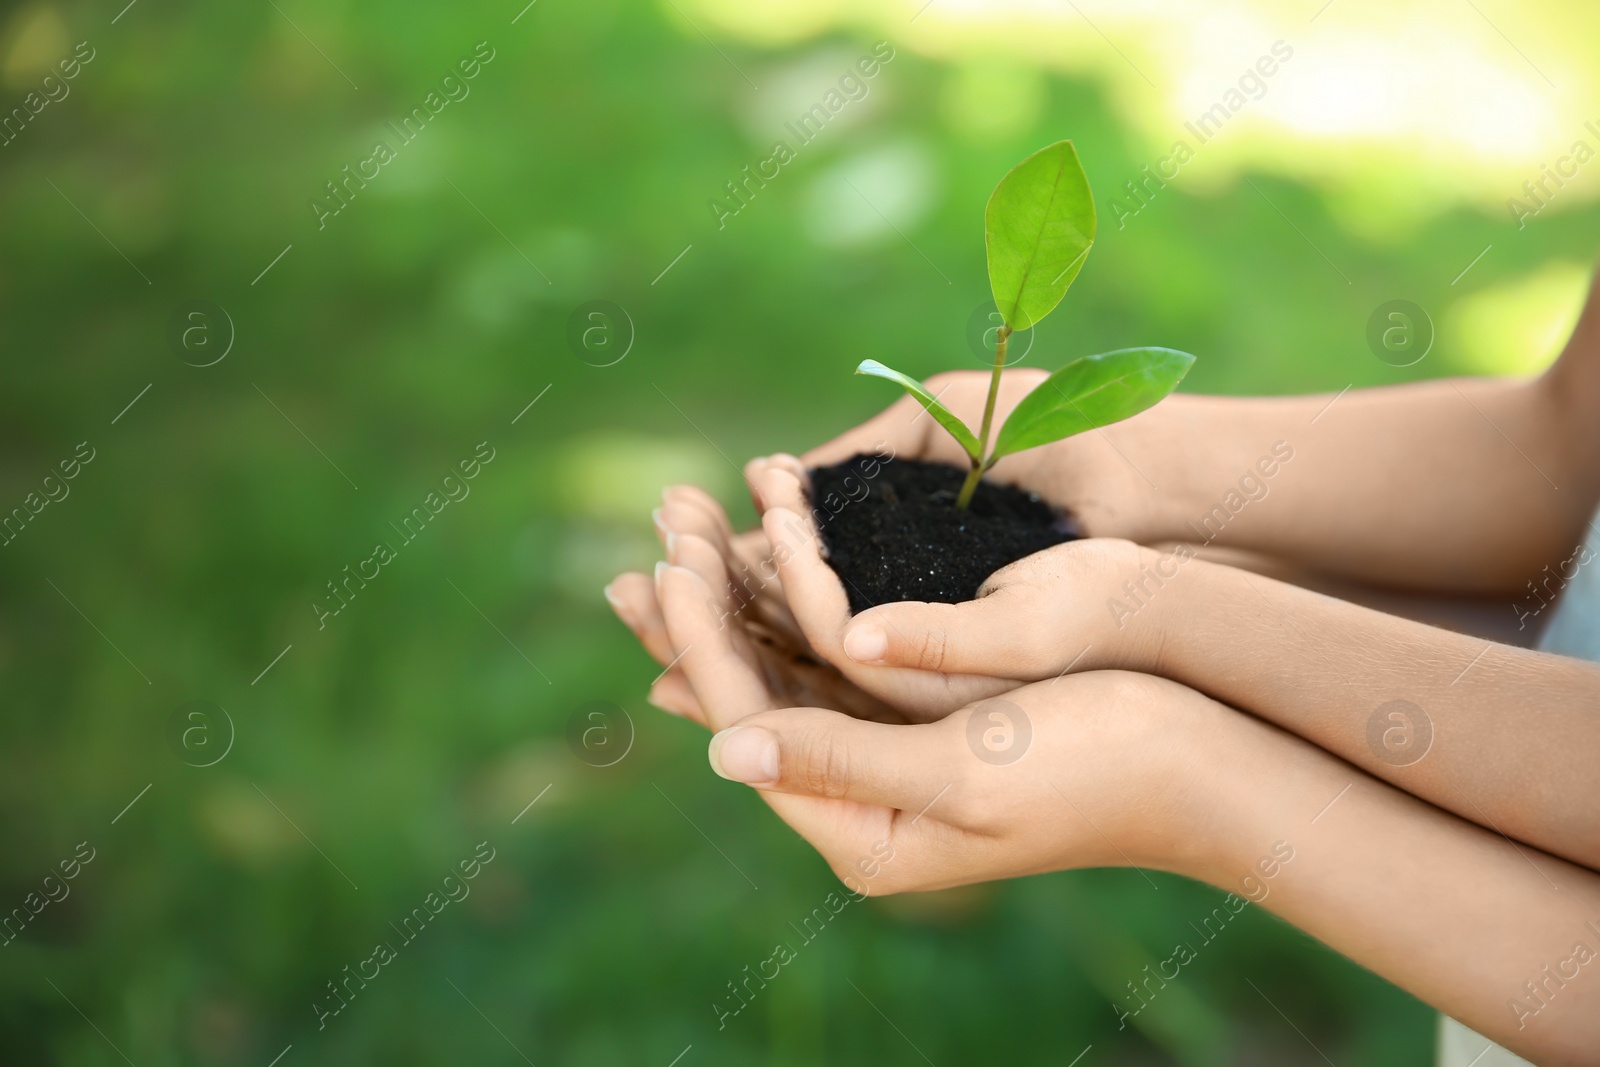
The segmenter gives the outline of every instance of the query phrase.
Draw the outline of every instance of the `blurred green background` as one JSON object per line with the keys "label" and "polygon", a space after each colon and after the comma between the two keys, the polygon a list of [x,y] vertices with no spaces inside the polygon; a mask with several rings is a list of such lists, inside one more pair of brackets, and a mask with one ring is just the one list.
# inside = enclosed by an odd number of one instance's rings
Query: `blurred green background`
{"label": "blurred green background", "polygon": [[[166,4],[97,2],[10,6],[0,23],[4,108],[26,107],[0,151],[0,507],[32,515],[0,552],[0,790],[6,811],[0,907],[30,920],[0,951],[0,1059],[51,1064],[327,1064],[1312,1063],[1418,1064],[1431,1054],[1432,1012],[1256,909],[1248,909],[1124,1030],[1111,1004],[1221,899],[1207,887],[1120,871],[1069,873],[849,907],[723,1030],[712,1005],[837,886],[824,864],[749,793],[708,771],[701,731],[642,702],[656,669],[605,610],[602,583],[656,558],[648,513],[666,481],[706,483],[748,522],[734,462],[831,436],[892,399],[849,372],[866,355],[918,374],[978,364],[963,334],[986,294],[980,210],[998,176],[1039,145],[1074,137],[1101,202],[1101,241],[1029,362],[1147,342],[1198,353],[1190,391],[1274,393],[1538,368],[1571,320],[1600,229],[1593,162],[1519,224],[1506,202],[1593,131],[1596,15],[1574,2],[1415,11],[1359,1],[1185,5],[724,2]],[[1122,227],[1110,200],[1151,164],[1278,39],[1294,56]],[[485,840],[495,859],[323,1029],[313,1006],[416,906]],[[724,184],[755,164],[881,40],[895,55],[736,215]],[[357,565],[483,441],[495,459],[334,617],[326,584]],[[1388,299],[1417,301],[1439,329],[1426,359],[1396,370],[1367,350],[1367,317]],[[590,701],[613,701],[621,761],[598,768],[567,740],[575,714]],[[391,129],[482,43],[494,56],[406,145]],[[396,153],[321,229],[311,203],[381,140]],[[49,475],[83,441],[95,458],[34,514]],[[79,842],[95,850],[60,900],[35,908]],[[171,329],[194,300],[215,304],[185,349]],[[86,40],[94,57],[63,83],[58,63]]]}

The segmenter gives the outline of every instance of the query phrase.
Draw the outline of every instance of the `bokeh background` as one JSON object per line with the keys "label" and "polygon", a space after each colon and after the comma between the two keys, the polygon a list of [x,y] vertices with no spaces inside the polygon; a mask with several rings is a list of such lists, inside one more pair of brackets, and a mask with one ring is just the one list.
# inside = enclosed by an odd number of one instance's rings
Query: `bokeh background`
{"label": "bokeh background", "polygon": [[[1221,899],[1205,886],[1117,871],[1069,873],[848,907],[724,1029],[713,1006],[836,887],[825,865],[747,791],[711,775],[699,730],[642,702],[656,669],[609,615],[599,591],[615,572],[656,558],[648,512],[667,481],[700,481],[750,519],[734,465],[752,454],[805,448],[893,399],[849,370],[869,355],[920,375],[977,362],[964,333],[986,294],[980,214],[990,188],[1025,153],[1073,137],[1101,202],[1101,238],[1065,305],[1040,331],[1030,363],[1145,342],[1197,352],[1190,391],[1326,391],[1447,374],[1526,373],[1548,362],[1574,315],[1600,230],[1600,162],[1560,163],[1578,140],[1600,150],[1600,12],[1581,2],[1168,2],[905,0],[513,0],[432,5],[284,0],[236,5],[100,0],[8,6],[0,21],[0,105],[29,109],[0,150],[0,509],[60,492],[0,548],[0,911],[29,919],[0,949],[0,1047],[6,1062],[64,1064],[505,1064],[1322,1063],[1418,1064],[1431,1054],[1432,1012],[1256,909],[1248,909],[1124,1029],[1112,1005]],[[344,1010],[317,1025],[328,991],[485,840],[495,859]],[[334,617],[328,584],[356,565],[485,441],[495,458]],[[1418,363],[1397,369],[1368,349],[1368,317],[1396,298],[1424,308],[1437,334]],[[803,147],[787,129],[882,40],[894,57]],[[1280,40],[1293,53],[1203,146],[1184,130]],[[494,56],[408,145],[391,130],[464,58]],[[397,156],[319,227],[315,201],[381,139]],[[1173,180],[1138,202],[1122,187],[1184,137],[1196,152]],[[780,138],[797,156],[738,205],[724,188]],[[610,701],[614,764],[568,739],[576,715]],[[43,881],[83,843],[95,856],[65,887]],[[95,457],[68,483],[43,480],[84,441]],[[83,41],[94,56],[63,84],[57,65]],[[1529,199],[1546,166],[1566,175]]]}

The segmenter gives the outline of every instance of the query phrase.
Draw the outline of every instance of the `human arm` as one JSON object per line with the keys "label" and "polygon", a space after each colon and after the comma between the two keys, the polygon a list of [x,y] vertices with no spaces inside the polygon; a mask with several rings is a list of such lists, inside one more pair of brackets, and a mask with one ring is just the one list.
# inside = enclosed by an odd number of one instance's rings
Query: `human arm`
{"label": "human arm", "polygon": [[[1164,552],[1120,541],[1095,539],[1062,545],[996,572],[978,599],[957,605],[906,603],[883,605],[848,620],[835,611],[840,630],[813,638],[813,643],[855,663],[850,674],[872,692],[905,688],[899,676],[912,667],[932,680],[983,679],[998,687],[1054,678],[1069,670],[1126,669],[1164,676],[1250,712],[1447,811],[1592,868],[1600,869],[1600,778],[1593,773],[1593,755],[1600,751],[1600,665],[1484,641],[1372,610],[1249,572],[1196,559],[1182,549]],[[822,614],[801,597],[802,617]]]}
{"label": "human arm", "polygon": [[[1176,394],[1146,412],[1112,426],[1003,458],[990,477],[1025,486],[1075,513],[1089,536],[1124,538],[1146,544],[1188,540],[1253,551],[1347,578],[1397,588],[1476,595],[1516,593],[1545,566],[1571,554],[1600,495],[1600,322],[1600,302],[1593,294],[1557,365],[1536,381],[1451,379],[1309,396],[1244,398]],[[964,464],[959,447],[908,396],[866,423],[800,457],[797,467],[834,463],[882,444],[900,456]],[[935,376],[927,385],[953,411],[975,425],[988,376],[965,372]],[[1001,417],[1044,377],[1040,371],[1006,371],[998,410]]]}
{"label": "human arm", "polygon": [[[1027,686],[929,725],[897,726],[863,722],[821,708],[782,708],[724,640],[699,579],[684,567],[670,567],[663,579],[663,609],[675,641],[690,649],[682,661],[688,679],[718,732],[710,756],[719,774],[752,784],[819,852],[857,897],[944,887],[1068,868],[1133,865],[1187,875],[1231,892],[1230,909],[1247,896],[1358,962],[1492,1038],[1541,1063],[1600,1063],[1600,984],[1581,971],[1571,978],[1576,940],[1600,948],[1600,885],[1597,874],[1513,843],[1395,790],[1299,739],[1175,683],[1121,672],[1098,671]],[[1022,721],[1029,726],[1026,751],[991,750],[979,740],[990,727],[1010,724],[1009,745],[1020,745]],[[1569,976],[1558,989],[1542,969],[1566,964]],[[1536,1001],[1522,982],[1545,982],[1553,992]]]}
{"label": "human arm", "polygon": [[[1537,382],[1444,381],[1321,397],[1246,399],[1178,395],[1123,423],[1004,458],[994,475],[1032,489],[1073,512],[1087,534],[1150,543],[1195,541],[1264,554],[1358,581],[1455,593],[1522,592],[1533,577],[1572,558],[1600,487],[1600,423],[1588,411],[1600,390],[1600,303],[1592,298],[1560,361]],[[842,590],[820,561],[814,529],[800,563],[809,576],[784,592],[804,603],[797,616],[769,582],[757,590],[758,609],[793,650],[805,656],[806,642],[858,684],[923,719],[985,693],[982,685],[899,676],[892,692],[861,676],[838,653]],[[841,461],[859,452],[960,463],[961,449],[907,396],[874,418],[799,458],[782,455],[752,462],[746,471],[760,509],[768,510],[759,485],[775,473],[789,473],[804,487],[807,466]],[[649,576],[625,575],[607,591],[612,604],[652,650],[663,648],[655,615]],[[975,418],[987,389],[984,374],[937,375],[928,385],[956,413]],[[748,575],[766,547],[759,536],[735,538],[713,500],[723,530],[713,545]],[[1015,369],[1002,382],[996,411],[1003,418],[1044,376],[1040,370]],[[670,669],[657,685],[667,702],[693,702]],[[799,488],[777,501],[804,521],[808,506]]]}

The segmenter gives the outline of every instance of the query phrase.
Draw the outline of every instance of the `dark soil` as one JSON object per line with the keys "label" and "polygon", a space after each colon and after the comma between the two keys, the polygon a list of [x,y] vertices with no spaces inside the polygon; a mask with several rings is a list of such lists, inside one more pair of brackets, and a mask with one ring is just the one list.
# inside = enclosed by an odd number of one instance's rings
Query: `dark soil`
{"label": "dark soil", "polygon": [[956,509],[955,501],[967,472],[954,467],[912,460],[885,460],[863,453],[842,464],[811,470],[812,508],[821,533],[825,557],[845,585],[852,614],[883,603],[910,601],[953,603],[974,599],[982,582],[995,571],[1026,556],[1079,536],[1070,518],[1033,494],[1015,487],[982,481],[968,510]]}

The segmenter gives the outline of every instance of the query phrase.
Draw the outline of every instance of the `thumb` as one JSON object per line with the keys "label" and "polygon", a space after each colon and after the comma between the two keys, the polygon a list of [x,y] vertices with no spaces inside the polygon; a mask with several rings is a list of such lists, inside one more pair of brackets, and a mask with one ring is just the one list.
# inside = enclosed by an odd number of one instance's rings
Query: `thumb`
{"label": "thumb", "polygon": [[942,723],[923,725],[892,725],[863,721],[840,713],[814,708],[796,708],[754,713],[711,738],[709,756],[712,767],[722,777],[769,791],[848,800],[906,810],[918,810],[955,780],[960,769],[959,742],[952,744],[950,730]]}
{"label": "thumb", "polygon": [[1047,613],[1041,613],[1014,590],[1003,586],[977,599],[956,604],[904,602],[878,606],[856,615],[844,630],[842,645],[845,655],[856,662],[958,674],[986,675],[1022,680],[1038,680],[1046,675],[1048,655],[1040,652],[1058,643]]}

